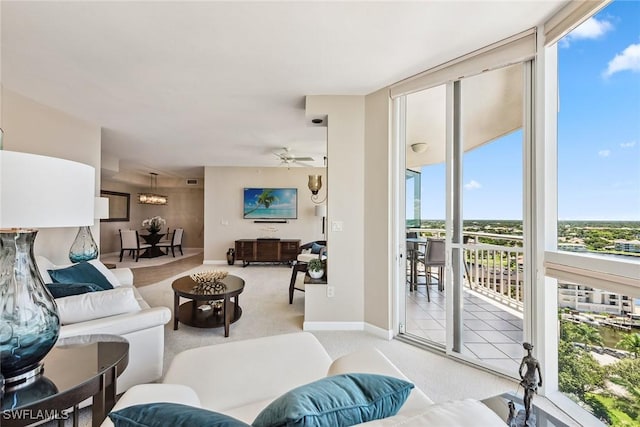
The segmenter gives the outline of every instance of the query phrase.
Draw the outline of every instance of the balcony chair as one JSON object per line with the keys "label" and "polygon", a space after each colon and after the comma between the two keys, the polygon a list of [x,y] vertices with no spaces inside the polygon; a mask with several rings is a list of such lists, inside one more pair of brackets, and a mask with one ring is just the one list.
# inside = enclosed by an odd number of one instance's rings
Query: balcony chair
{"label": "balcony chair", "polygon": [[289,304],[292,304],[294,291],[297,290],[304,292],[305,288],[304,279],[304,274],[300,280],[298,280],[298,273],[302,273],[306,274],[307,270],[307,263],[313,258],[326,259],[326,241],[322,240],[310,242],[300,246],[299,254],[293,264],[292,268],[292,272],[289,289]]}
{"label": "balcony chair", "polygon": [[[407,281],[410,286],[410,291],[416,290],[418,277],[417,264],[424,256],[424,251],[420,249],[425,245],[423,243],[408,241],[406,243],[407,269]],[[418,232],[406,232],[406,239],[414,239],[418,238]]]}
{"label": "balcony chair", "polygon": [[427,239],[426,250],[424,256],[420,261],[424,264],[425,270],[426,282],[425,282],[428,300],[430,302],[429,286],[432,282],[434,275],[431,269],[436,268],[438,269],[437,276],[435,276],[437,279],[438,291],[444,291],[444,278],[445,256],[445,239]]}
{"label": "balcony chair", "polygon": [[168,255],[170,248],[172,253],[173,257],[175,257],[175,248],[177,247],[180,251],[181,255],[185,255],[183,253],[182,245],[183,229],[181,228],[176,228],[173,233],[172,238],[170,242],[166,242],[160,241],[156,246],[160,248],[166,248],[166,255]]}
{"label": "balcony chair", "polygon": [[123,256],[125,251],[130,251],[135,257],[135,261],[138,262],[141,250],[145,250],[152,247],[152,245],[143,243],[141,245],[139,235],[137,230],[119,230],[120,236],[121,245],[120,258],[120,262],[122,262]]}

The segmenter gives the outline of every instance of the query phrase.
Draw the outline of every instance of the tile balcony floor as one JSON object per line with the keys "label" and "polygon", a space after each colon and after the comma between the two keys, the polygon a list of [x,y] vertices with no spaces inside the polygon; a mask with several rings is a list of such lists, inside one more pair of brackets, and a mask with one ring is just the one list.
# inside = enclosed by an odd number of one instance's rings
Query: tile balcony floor
{"label": "tile balcony floor", "polygon": [[[522,349],[523,331],[523,322],[521,314],[470,290],[464,289],[464,330],[463,335],[464,345],[463,354],[476,358],[511,372],[517,373],[521,361],[526,352]],[[446,313],[445,308],[446,301],[444,292],[439,292],[437,286],[430,286],[429,290],[431,301],[428,301],[425,285],[419,285],[417,290],[409,292],[407,287],[406,316],[406,333],[431,341],[444,346],[445,342]]]}

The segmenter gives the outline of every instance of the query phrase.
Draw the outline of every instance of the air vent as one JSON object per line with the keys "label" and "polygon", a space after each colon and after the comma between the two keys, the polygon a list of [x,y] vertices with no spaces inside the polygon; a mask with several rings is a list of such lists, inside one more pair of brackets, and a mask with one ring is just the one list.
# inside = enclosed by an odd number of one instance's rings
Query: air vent
{"label": "air vent", "polygon": [[198,185],[198,179],[187,179],[186,181],[186,185]]}

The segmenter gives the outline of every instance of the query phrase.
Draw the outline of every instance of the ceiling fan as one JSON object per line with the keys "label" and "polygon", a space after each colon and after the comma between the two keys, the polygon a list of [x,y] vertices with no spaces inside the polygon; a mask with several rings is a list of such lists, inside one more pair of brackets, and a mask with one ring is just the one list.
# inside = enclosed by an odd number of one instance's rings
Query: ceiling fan
{"label": "ceiling fan", "polygon": [[303,156],[296,156],[291,153],[289,147],[283,147],[284,151],[279,153],[277,152],[272,153],[281,159],[281,164],[285,164],[289,167],[293,164],[297,164],[301,166],[312,167],[314,166],[303,162],[314,161],[313,157]]}

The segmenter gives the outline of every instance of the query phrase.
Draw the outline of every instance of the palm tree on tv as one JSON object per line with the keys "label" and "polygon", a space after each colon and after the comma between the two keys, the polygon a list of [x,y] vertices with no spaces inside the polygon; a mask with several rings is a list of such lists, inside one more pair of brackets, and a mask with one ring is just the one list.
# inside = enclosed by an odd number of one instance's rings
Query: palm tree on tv
{"label": "palm tree on tv", "polygon": [[247,215],[255,211],[261,207],[259,206],[263,206],[268,209],[270,206],[272,204],[279,201],[279,200],[276,196],[272,194],[272,189],[266,189],[257,197],[257,204],[255,208],[247,212],[245,215]]}

